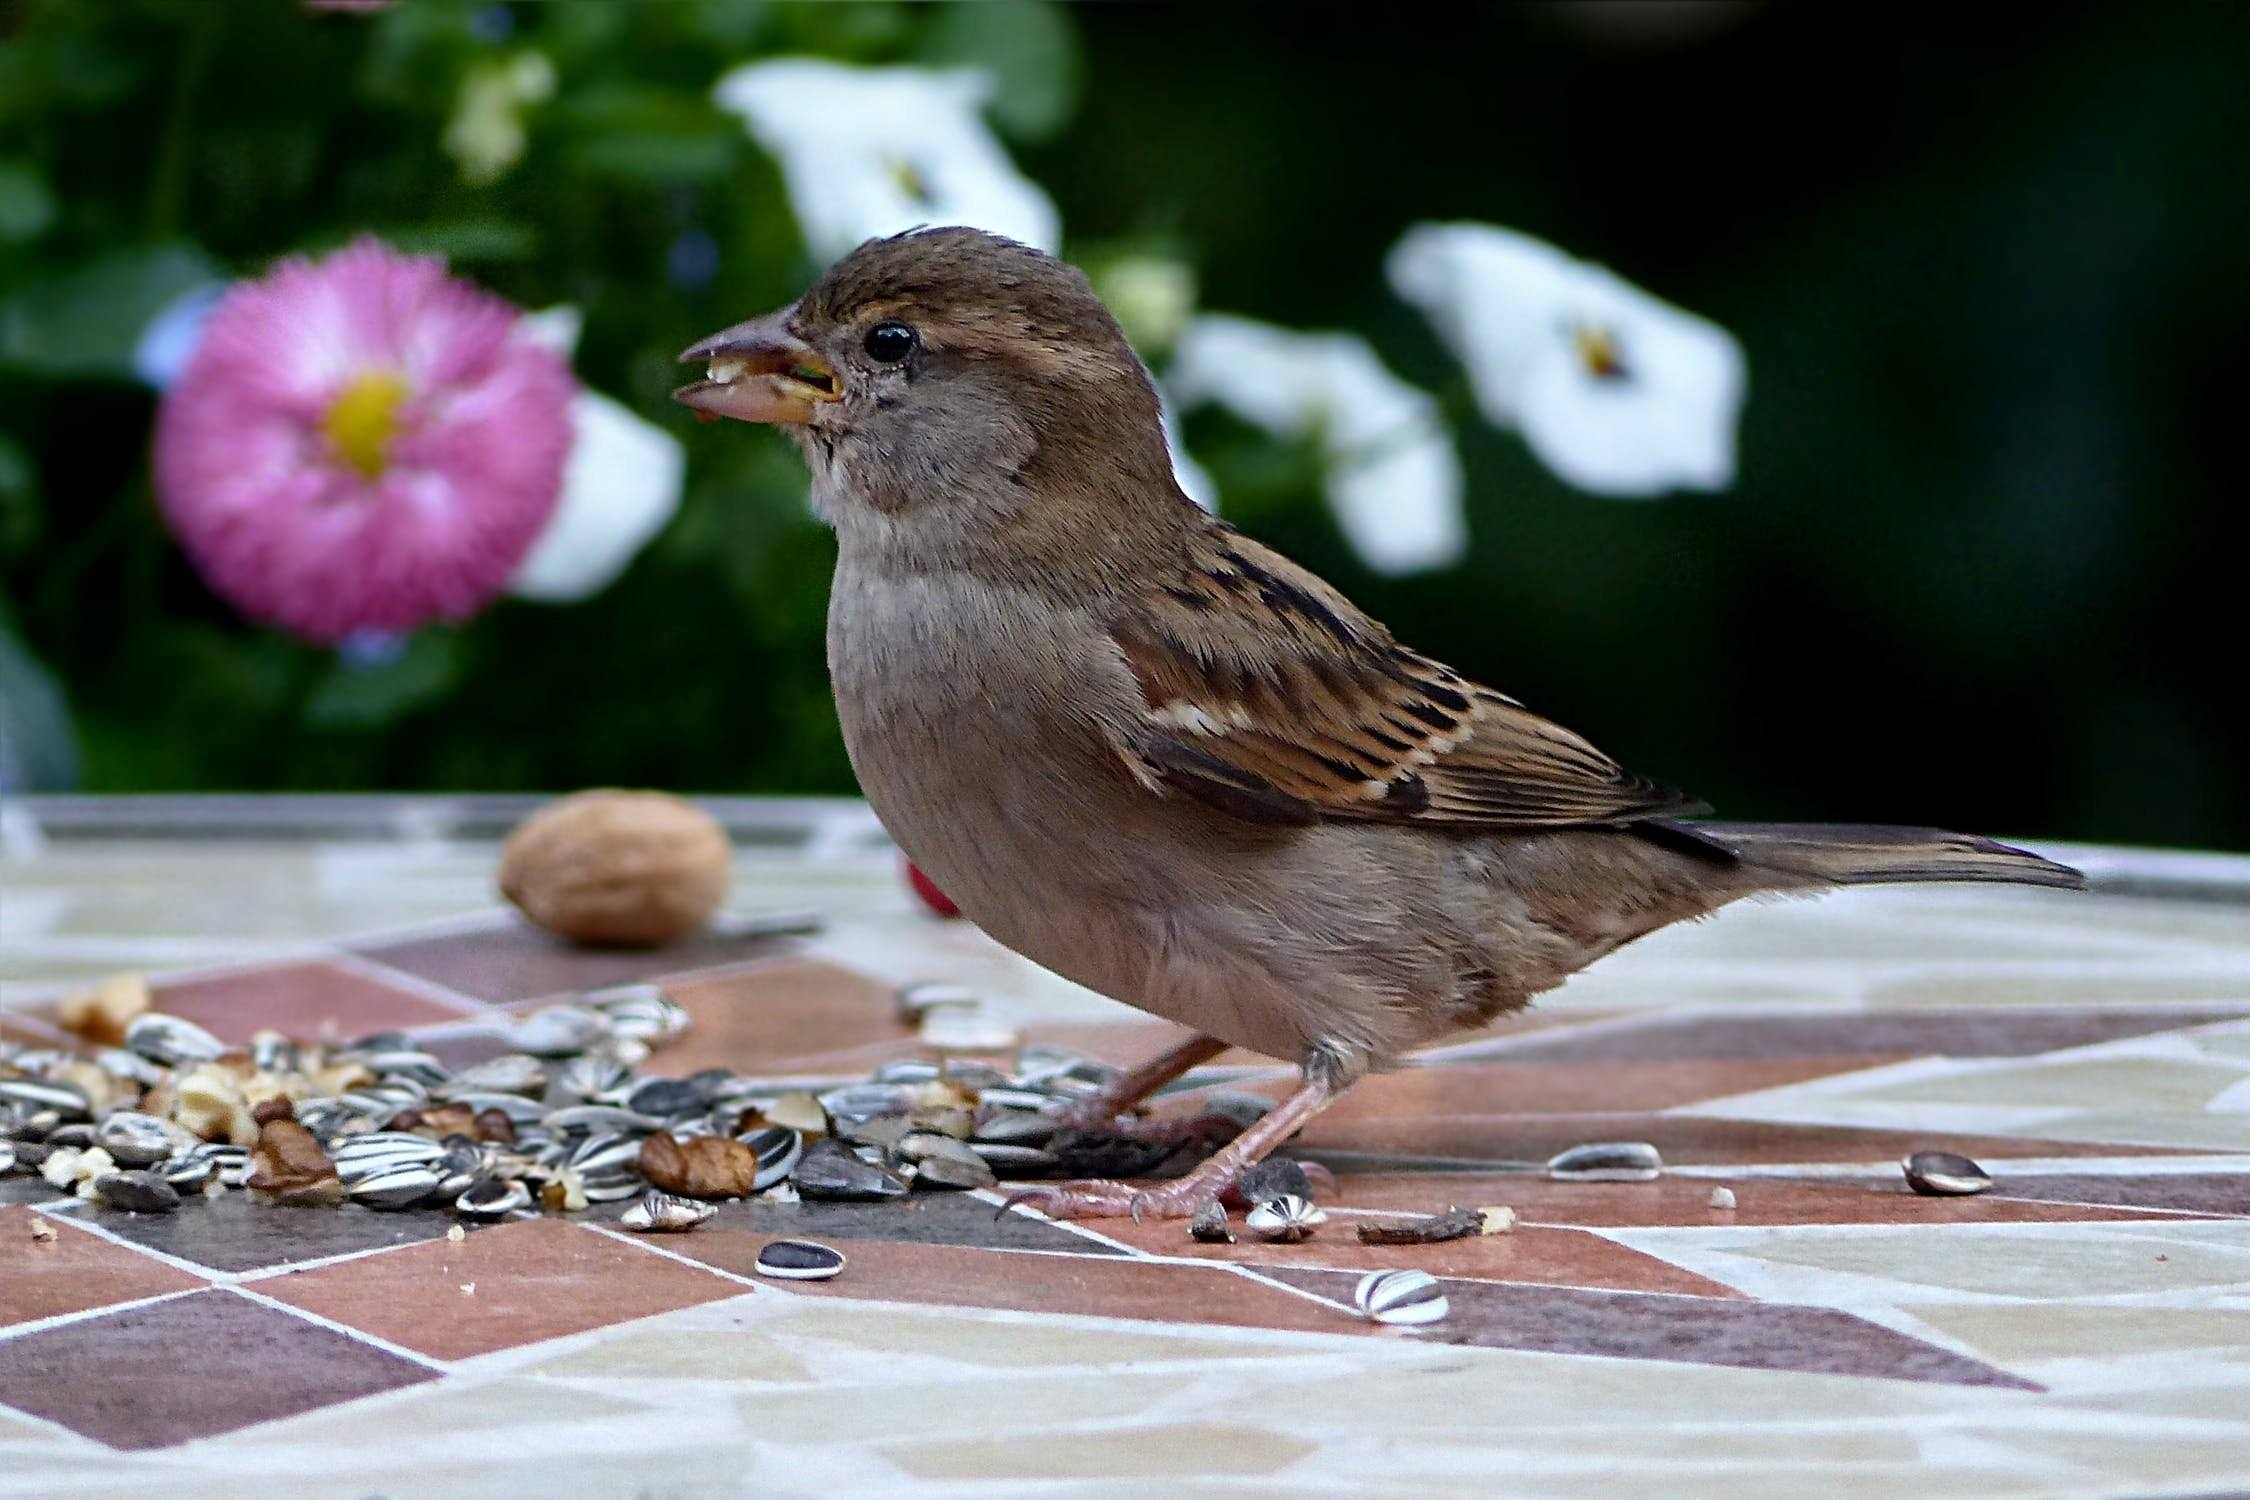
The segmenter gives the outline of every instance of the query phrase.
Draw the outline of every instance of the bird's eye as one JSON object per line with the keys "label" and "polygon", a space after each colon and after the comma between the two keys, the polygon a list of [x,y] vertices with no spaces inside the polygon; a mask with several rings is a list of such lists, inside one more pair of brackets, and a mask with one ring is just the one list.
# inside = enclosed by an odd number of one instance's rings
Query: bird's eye
{"label": "bird's eye", "polygon": [[900,322],[891,321],[878,324],[866,334],[864,346],[869,356],[880,363],[895,363],[904,359],[914,351],[918,341],[917,336],[911,328]]}

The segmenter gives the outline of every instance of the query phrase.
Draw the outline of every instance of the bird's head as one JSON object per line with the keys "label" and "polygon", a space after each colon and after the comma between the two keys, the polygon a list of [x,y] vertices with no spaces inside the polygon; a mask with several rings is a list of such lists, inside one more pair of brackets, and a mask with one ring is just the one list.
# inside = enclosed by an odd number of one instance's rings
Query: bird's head
{"label": "bird's head", "polygon": [[797,439],[814,471],[816,500],[833,520],[859,505],[894,515],[919,509],[1019,513],[1039,496],[1172,491],[1172,478],[1154,387],[1116,322],[1077,268],[1011,240],[969,228],[932,228],[867,242],[836,263],[795,304],[715,333],[684,350],[681,360],[707,364],[706,378],[680,388],[674,398],[704,415],[777,425]]}

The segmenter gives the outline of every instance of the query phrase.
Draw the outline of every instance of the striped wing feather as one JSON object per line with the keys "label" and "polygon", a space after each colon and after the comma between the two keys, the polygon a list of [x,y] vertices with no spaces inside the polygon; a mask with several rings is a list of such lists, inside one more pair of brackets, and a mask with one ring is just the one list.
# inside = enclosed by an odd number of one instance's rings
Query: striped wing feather
{"label": "striped wing feather", "polygon": [[1321,580],[1226,526],[1214,526],[1180,572],[1150,589],[1111,624],[1111,635],[1141,691],[1145,718],[1124,746],[1140,779],[1155,789],[1182,791],[1249,820],[1298,823],[1339,819],[1500,828],[1618,823],[1703,809],[1680,792],[1632,775],[1578,735],[1406,648]]}

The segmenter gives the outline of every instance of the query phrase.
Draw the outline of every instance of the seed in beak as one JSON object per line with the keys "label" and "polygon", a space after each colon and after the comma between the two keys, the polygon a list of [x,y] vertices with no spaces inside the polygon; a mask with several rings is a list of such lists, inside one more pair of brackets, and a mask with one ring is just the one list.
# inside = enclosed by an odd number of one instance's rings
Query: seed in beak
{"label": "seed in beak", "polygon": [[731,383],[742,375],[746,368],[746,361],[734,358],[713,359],[708,366],[707,377],[711,382],[721,384]]}

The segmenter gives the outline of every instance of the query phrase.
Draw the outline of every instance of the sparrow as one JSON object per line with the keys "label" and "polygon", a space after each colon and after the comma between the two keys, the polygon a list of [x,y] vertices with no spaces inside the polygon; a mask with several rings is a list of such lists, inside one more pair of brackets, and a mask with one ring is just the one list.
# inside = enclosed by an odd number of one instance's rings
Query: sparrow
{"label": "sparrow", "polygon": [[1111,1120],[1231,1044],[1299,1064],[1295,1091],[1186,1175],[1160,1184],[1065,1181],[1018,1195],[1053,1217],[1192,1214],[1367,1073],[1511,1012],[1626,942],[1749,896],[1891,882],[1970,881],[2078,888],[2080,873],[2020,849],[1939,829],[1698,821],[1709,809],[1672,787],[1631,773],[1576,733],[1405,645],[1323,580],[1198,507],[1176,484],[1151,376],[1081,272],[1058,258],[973,228],[939,227],[869,241],[830,267],[795,304],[702,338],[680,356],[707,371],[674,395],[700,415],[779,426],[805,455],[815,507],[838,536],[826,650],[844,741],[862,789],[895,841],[989,936],[1049,970],[1193,1031],[1079,1107],[1076,1122]]}

